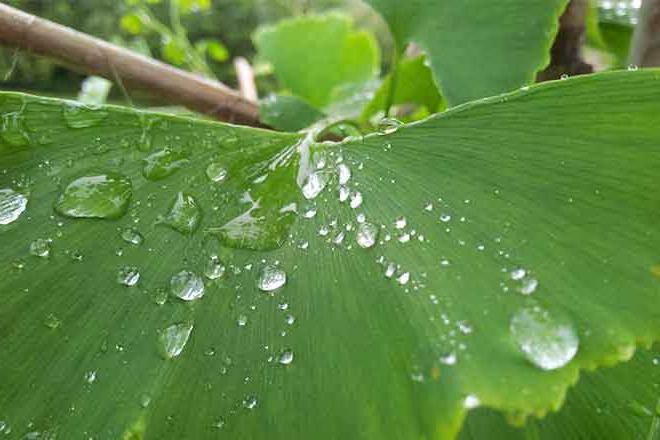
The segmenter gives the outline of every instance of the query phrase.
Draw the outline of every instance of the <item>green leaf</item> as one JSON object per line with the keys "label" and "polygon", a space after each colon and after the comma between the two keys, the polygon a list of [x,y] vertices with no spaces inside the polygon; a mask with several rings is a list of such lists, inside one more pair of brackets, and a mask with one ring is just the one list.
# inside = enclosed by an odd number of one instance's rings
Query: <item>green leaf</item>
{"label": "green leaf", "polygon": [[177,40],[168,37],[164,37],[162,41],[161,53],[164,59],[170,63],[179,66],[183,65],[185,63],[187,56],[185,48],[181,46]]}
{"label": "green leaf", "polygon": [[277,95],[272,95],[260,101],[260,118],[262,122],[268,126],[278,130],[294,132],[310,126],[314,123],[323,118],[324,114],[302,99],[295,96]]}
{"label": "green leaf", "polygon": [[205,56],[208,54],[209,57],[215,61],[220,62],[226,61],[229,57],[229,52],[222,42],[216,39],[203,39],[195,43],[195,48],[200,55]]}
{"label": "green leaf", "polygon": [[[435,113],[440,110],[443,103],[442,98],[435,84],[431,70],[425,63],[425,56],[420,56],[415,58],[402,60],[397,67],[398,71],[398,76],[393,99],[392,105],[415,104],[425,107],[429,114]],[[389,74],[383,82],[372,100],[362,113],[362,118],[367,119],[380,111],[384,111],[385,105],[390,88],[392,84],[392,74]]]}
{"label": "green leaf", "polygon": [[283,20],[276,25],[262,28],[255,33],[254,41],[261,58],[273,64],[275,74],[282,86],[293,94],[304,99],[320,110],[330,103],[331,94],[336,87],[349,83],[358,83],[374,79],[378,71],[380,63],[380,53],[373,35],[367,32],[354,30],[350,17],[338,14],[320,15]]}
{"label": "green leaf", "polygon": [[[659,193],[657,189],[660,71],[639,71],[575,77],[462,106],[390,133],[318,145],[292,135],[112,107],[82,108],[58,100],[0,93],[0,234],[3,250],[0,261],[0,413],[18,438],[29,432],[56,433],[59,438],[99,437],[160,439],[253,438],[355,438],[453,438],[470,408],[478,404],[521,419],[560,407],[567,389],[577,382],[580,371],[629,360],[637,346],[647,346],[660,337],[660,270]],[[87,199],[85,217],[70,209],[54,211],[64,193]],[[122,180],[123,191],[108,191],[106,179],[78,179],[103,175]],[[348,201],[340,202],[340,180],[349,191]],[[158,180],[152,180],[153,162],[158,161]]]}
{"label": "green leaf", "polygon": [[120,21],[120,25],[122,29],[131,34],[137,35],[141,34],[144,28],[142,18],[137,14],[127,14],[122,17]]}
{"label": "green leaf", "polygon": [[549,51],[558,26],[558,19],[569,0],[501,0],[494,5],[490,0],[423,0],[403,2],[395,0],[367,0],[387,21],[400,50],[409,42],[416,42],[427,54],[434,74],[448,103],[454,105],[516,89],[534,82],[535,74],[549,62]]}

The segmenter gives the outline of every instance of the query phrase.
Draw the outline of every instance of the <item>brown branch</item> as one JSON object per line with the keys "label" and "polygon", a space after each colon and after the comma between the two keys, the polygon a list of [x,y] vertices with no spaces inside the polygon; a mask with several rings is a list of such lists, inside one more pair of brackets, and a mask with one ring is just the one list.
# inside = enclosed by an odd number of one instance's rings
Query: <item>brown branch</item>
{"label": "brown branch", "polygon": [[257,105],[221,83],[181,70],[131,51],[13,8],[4,4],[0,4],[0,44],[52,58],[61,62],[73,70],[90,75],[101,76],[113,81],[119,78],[128,86],[141,88],[169,102],[181,105],[198,112],[210,115],[219,120],[254,126],[260,125]]}
{"label": "brown branch", "polygon": [[660,0],[644,0],[640,12],[639,21],[633,36],[629,60],[629,64],[642,67],[649,67],[660,66]]}
{"label": "brown branch", "polygon": [[243,57],[236,57],[234,60],[234,66],[238,80],[241,95],[246,99],[253,102],[258,102],[258,94],[255,81],[255,77],[253,69],[249,62]]}
{"label": "brown branch", "polygon": [[586,19],[588,8],[588,0],[571,0],[560,19],[559,25],[559,29],[551,50],[551,60],[550,65],[537,76],[538,81],[542,81],[558,79],[564,74],[571,75],[575,75],[589,73],[593,72],[592,66],[583,60],[581,54],[584,37]]}

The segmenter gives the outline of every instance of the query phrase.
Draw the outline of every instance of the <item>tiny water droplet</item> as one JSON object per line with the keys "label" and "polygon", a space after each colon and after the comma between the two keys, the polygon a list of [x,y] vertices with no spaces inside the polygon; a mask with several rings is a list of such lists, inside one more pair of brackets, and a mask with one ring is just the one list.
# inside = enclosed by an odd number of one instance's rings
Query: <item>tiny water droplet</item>
{"label": "tiny water droplet", "polygon": [[255,409],[257,405],[258,402],[256,397],[254,396],[247,396],[243,401],[243,405],[246,409],[251,410]]}
{"label": "tiny water droplet", "polygon": [[187,343],[193,329],[193,325],[190,323],[180,323],[171,325],[162,331],[160,338],[161,349],[163,354],[166,358],[171,359],[179,356]]}
{"label": "tiny water droplet", "polygon": [[171,175],[183,167],[188,164],[188,154],[182,151],[177,151],[167,148],[153,153],[144,159],[145,164],[143,170],[144,177],[150,180],[155,181],[163,179]]}
{"label": "tiny water droplet", "polygon": [[1,138],[8,144],[13,147],[23,147],[28,146],[31,142],[28,134],[24,126],[24,119],[22,110],[17,112],[12,112],[2,115],[2,123],[0,129]]}
{"label": "tiny water droplet", "polygon": [[476,408],[481,405],[479,404],[481,403],[478,397],[474,395],[468,395],[464,400],[464,407],[467,409],[472,409]]}
{"label": "tiny water droplet", "polygon": [[170,290],[173,296],[175,296],[185,301],[190,301],[198,299],[204,296],[205,288],[203,281],[197,274],[186,270],[183,270],[172,276],[170,280]]}
{"label": "tiny water droplet", "polygon": [[0,189],[0,225],[7,225],[17,220],[23,213],[27,207],[28,199],[22,194],[16,192],[11,189]]}
{"label": "tiny water droplet", "polygon": [[522,268],[518,268],[512,271],[511,270],[510,276],[512,280],[517,281],[522,280],[526,275],[526,270]]}
{"label": "tiny water droplet", "polygon": [[344,202],[348,199],[350,195],[350,191],[348,187],[342,186],[339,189],[339,200],[340,202]]}
{"label": "tiny water droplet", "polygon": [[217,418],[213,424],[213,427],[217,429],[222,429],[225,425],[226,423],[224,418],[220,417],[218,419]]}
{"label": "tiny water droplet", "polygon": [[117,277],[117,281],[121,284],[128,287],[132,287],[136,285],[140,278],[140,273],[137,267],[133,266],[123,266],[119,271]]}
{"label": "tiny water droplet", "polygon": [[327,184],[328,178],[326,172],[315,171],[308,175],[306,180],[302,188],[302,191],[305,198],[310,200],[316,198],[325,188]]}
{"label": "tiny water droplet", "polygon": [[63,111],[63,116],[68,126],[72,128],[85,128],[94,126],[104,120],[110,114],[105,110],[92,106],[90,106],[75,102],[64,104]]}
{"label": "tiny water droplet", "polygon": [[425,206],[424,209],[429,212],[433,210],[433,204],[432,202],[428,202]]}
{"label": "tiny water droplet", "polygon": [[294,355],[292,350],[287,349],[281,353],[279,357],[278,362],[283,365],[288,365],[292,363],[294,358]]}
{"label": "tiny water droplet", "polygon": [[444,223],[446,223],[450,221],[451,219],[451,215],[447,214],[442,214],[440,217],[440,221]]}
{"label": "tiny water droplet", "polygon": [[37,257],[43,258],[47,258],[50,256],[51,246],[51,241],[47,239],[43,239],[39,238],[30,243],[29,250],[30,254]]}
{"label": "tiny water droplet", "polygon": [[224,275],[226,269],[225,265],[221,262],[217,256],[214,255],[210,257],[209,261],[207,261],[204,273],[207,278],[213,280],[220,278]]}
{"label": "tiny water droplet", "polygon": [[85,373],[84,377],[85,381],[89,384],[91,384],[95,382],[97,377],[97,372],[94,370],[93,370]]}
{"label": "tiny water droplet", "polygon": [[388,278],[393,278],[391,277],[395,274],[396,268],[396,267],[394,263],[389,263],[386,268],[385,272],[385,276]]}
{"label": "tiny water droplet", "polygon": [[457,361],[457,356],[455,352],[450,352],[440,357],[439,360],[442,364],[449,365],[455,365]]}
{"label": "tiny water droplet", "polygon": [[356,240],[359,246],[366,249],[374,246],[376,242],[379,231],[378,227],[373,224],[367,222],[358,224],[356,235]]}
{"label": "tiny water droplet", "polygon": [[228,172],[226,168],[222,164],[216,163],[211,163],[206,169],[206,175],[211,181],[217,183],[222,182],[227,179]]}
{"label": "tiny water droplet", "polygon": [[146,408],[150,405],[151,401],[151,397],[150,396],[146,394],[142,394],[140,397],[140,405],[142,408]]}
{"label": "tiny water droplet", "polygon": [[400,217],[396,219],[394,224],[395,224],[396,229],[404,229],[406,226],[407,225],[407,221],[405,217]]}
{"label": "tiny water droplet", "polygon": [[140,245],[143,241],[143,236],[134,228],[125,228],[121,234],[122,239],[126,242],[135,245]]}
{"label": "tiny water droplet", "polygon": [[397,280],[400,285],[406,285],[409,281],[410,277],[410,273],[409,272],[405,272],[398,277]]}
{"label": "tiny water droplet", "polygon": [[351,171],[349,167],[345,164],[344,163],[340,163],[337,167],[338,178],[340,186],[341,185],[346,185],[350,179],[351,177]]}
{"label": "tiny water droplet", "polygon": [[537,288],[539,284],[538,280],[534,278],[527,278],[523,280],[522,285],[519,289],[521,293],[525,295],[529,295],[533,293]]}
{"label": "tiny water droplet", "polygon": [[578,350],[579,344],[579,338],[572,325],[567,321],[553,318],[548,311],[537,306],[521,308],[512,318],[510,324],[510,330],[514,339],[527,359],[536,366],[545,370],[552,370],[563,367],[572,360]]}
{"label": "tiny water droplet", "polygon": [[247,323],[248,319],[246,315],[242,314],[240,315],[239,315],[237,319],[237,323],[239,327],[243,327],[247,325]]}
{"label": "tiny water droplet", "polygon": [[51,329],[55,329],[59,327],[60,327],[61,323],[60,319],[55,315],[51,313],[46,316],[46,317],[44,321],[44,325],[49,328]]}
{"label": "tiny water droplet", "polygon": [[275,266],[267,265],[262,270],[260,276],[258,280],[258,288],[265,292],[269,292],[281,288],[286,283],[287,279],[285,271]]}
{"label": "tiny water droplet", "polygon": [[361,206],[363,199],[361,192],[357,191],[351,194],[349,203],[351,208],[355,209]]}
{"label": "tiny water droplet", "polygon": [[58,213],[67,217],[80,218],[118,218],[126,213],[132,193],[132,183],[127,177],[114,173],[106,173],[81,177],[71,182],[65,189],[57,201],[55,208]]}

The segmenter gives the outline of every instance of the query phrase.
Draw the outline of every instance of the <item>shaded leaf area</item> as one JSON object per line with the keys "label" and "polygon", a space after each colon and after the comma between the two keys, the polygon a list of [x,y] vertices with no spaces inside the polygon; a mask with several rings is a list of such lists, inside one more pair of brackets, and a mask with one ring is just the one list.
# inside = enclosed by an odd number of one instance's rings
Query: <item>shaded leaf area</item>
{"label": "shaded leaf area", "polygon": [[[401,51],[409,41],[418,44],[427,54],[436,79],[448,103],[454,105],[516,89],[534,82],[535,74],[548,63],[550,50],[557,28],[557,21],[569,0],[507,0],[498,2],[495,8],[488,0],[446,0],[442,1],[426,0],[409,1],[404,3],[394,0],[367,0],[386,20]],[[524,8],[525,14],[518,13]]]}
{"label": "shaded leaf area", "polygon": [[550,414],[542,420],[531,421],[523,428],[516,428],[505,421],[504,417],[491,410],[483,409],[471,413],[459,438],[463,440],[474,439],[526,439],[531,438],[546,439],[569,438],[612,440],[633,438],[638,439],[655,439],[660,432],[656,421],[659,417],[660,357],[656,346],[655,350],[638,352],[632,360],[612,368],[602,369],[582,375],[578,384],[569,391],[566,403],[558,413]]}
{"label": "shaded leaf area", "polygon": [[284,20],[273,26],[261,28],[253,37],[260,56],[273,65],[275,73],[282,86],[293,94],[302,98],[317,108],[322,109],[329,104],[334,89],[345,84],[360,83],[376,78],[380,65],[380,51],[373,35],[365,31],[355,31],[350,17],[335,13],[321,16],[309,16]]}
{"label": "shaded leaf area", "polygon": [[277,130],[293,132],[298,131],[310,126],[324,117],[323,113],[312,106],[304,100],[296,96],[278,95],[272,95],[260,101],[260,118],[263,123],[272,128]]}
{"label": "shaded leaf area", "polygon": [[[660,204],[655,171],[660,162],[657,140],[660,72],[640,71],[578,77],[466,105],[386,135],[373,135],[336,144],[313,144],[296,136],[105,107],[74,119],[61,101],[5,94],[1,105],[3,121],[0,188],[27,196],[26,210],[1,228],[0,291],[4,296],[0,312],[0,411],[16,438],[30,431],[56,432],[60,438],[212,438],[453,438],[469,409],[479,405],[500,410],[519,421],[560,407],[567,388],[577,382],[579,371],[630,359],[638,345],[649,345],[658,338],[660,289],[657,220]],[[132,182],[128,212],[118,219],[68,219],[53,210],[63,194],[90,166],[97,173],[120,173]],[[167,157],[173,168],[152,166],[155,154]],[[17,198],[2,207],[16,214]],[[177,203],[187,215],[171,217]],[[227,175],[211,167],[221,161]],[[143,240],[124,232],[133,227]]]}
{"label": "shaded leaf area", "polygon": [[[392,97],[392,105],[396,106],[409,105],[416,105],[422,107],[425,115],[433,114],[443,109],[444,103],[433,78],[433,74],[427,65],[424,56],[420,56],[400,61],[397,67],[397,78]],[[392,72],[384,80],[363,112],[361,117],[366,120],[375,114],[385,110],[388,95],[392,86]],[[402,111],[398,116],[402,119],[414,119],[409,112]],[[416,107],[410,110],[417,110]]]}

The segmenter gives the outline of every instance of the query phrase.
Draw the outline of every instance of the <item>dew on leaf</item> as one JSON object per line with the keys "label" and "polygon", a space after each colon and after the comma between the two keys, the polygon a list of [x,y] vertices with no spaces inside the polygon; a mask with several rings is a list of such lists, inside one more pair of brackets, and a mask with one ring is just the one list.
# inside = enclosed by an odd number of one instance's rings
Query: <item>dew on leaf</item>
{"label": "dew on leaf", "polygon": [[440,221],[444,223],[446,223],[450,221],[451,219],[451,215],[447,214],[442,214],[440,217]]}
{"label": "dew on leaf", "polygon": [[379,231],[378,227],[374,224],[365,222],[358,225],[356,235],[356,240],[359,246],[363,248],[369,248],[374,246],[376,242]]}
{"label": "dew on leaf", "polygon": [[37,239],[30,243],[29,250],[30,254],[37,257],[43,258],[47,258],[50,256],[51,248],[51,241],[47,239]]}
{"label": "dew on leaf", "polygon": [[350,191],[348,187],[344,186],[341,186],[339,189],[339,200],[340,202],[344,202],[348,199],[350,195]]}
{"label": "dew on leaf", "polygon": [[63,106],[63,115],[67,125],[72,128],[86,128],[96,125],[108,117],[109,113],[105,110],[96,107],[74,102],[70,102]]}
{"label": "dew on leaf", "polygon": [[537,288],[539,284],[538,280],[534,278],[525,278],[522,283],[522,285],[519,290],[522,294],[527,295],[529,295],[533,293]]}
{"label": "dew on leaf", "polygon": [[191,301],[203,297],[205,290],[204,282],[198,275],[190,271],[182,270],[170,278],[170,290],[172,295],[186,301]]}
{"label": "dew on leaf", "polygon": [[247,325],[247,323],[248,319],[246,315],[242,314],[240,315],[239,315],[237,319],[237,323],[239,327],[243,327]]}
{"label": "dew on leaf", "polygon": [[192,323],[177,323],[169,326],[162,331],[160,335],[160,345],[162,353],[166,358],[171,359],[177,357],[181,354],[187,343],[193,329]]}
{"label": "dew on leaf", "polygon": [[351,171],[349,167],[345,164],[344,163],[340,163],[337,167],[338,178],[340,186],[341,185],[343,185],[347,184],[351,177]]}
{"label": "dew on leaf", "polygon": [[457,361],[457,356],[455,352],[449,352],[449,353],[442,355],[439,359],[439,360],[442,364],[449,365],[455,365]]}
{"label": "dew on leaf", "polygon": [[388,278],[392,278],[394,276],[396,269],[396,267],[394,263],[389,263],[386,268],[385,272],[385,276]]}
{"label": "dew on leaf", "polygon": [[125,228],[121,234],[122,239],[126,242],[135,245],[140,245],[143,241],[143,236],[134,228]]}
{"label": "dew on leaf", "polygon": [[539,307],[523,307],[511,318],[510,329],[512,336],[526,358],[537,367],[546,370],[553,370],[564,366],[573,359],[578,350],[579,344],[579,338],[570,322],[553,317],[549,312]]}
{"label": "dew on leaf", "polygon": [[226,269],[225,265],[221,262],[217,256],[213,255],[209,259],[206,264],[204,274],[208,279],[213,280],[220,278],[224,275]]}
{"label": "dew on leaf", "polygon": [[243,405],[246,409],[251,410],[255,409],[257,405],[258,401],[256,397],[254,396],[247,396],[243,401]]}
{"label": "dew on leaf", "polygon": [[143,170],[144,177],[150,180],[155,181],[163,179],[171,175],[189,163],[188,156],[185,152],[165,148],[165,149],[153,153],[144,159],[145,164]]}
{"label": "dew on leaf", "polygon": [[162,223],[183,234],[189,234],[195,231],[199,224],[201,217],[201,212],[194,197],[179,191],[167,215],[161,219]]}
{"label": "dew on leaf", "polygon": [[140,278],[140,273],[137,267],[133,266],[125,266],[120,268],[117,275],[117,282],[123,285],[128,287],[132,287],[136,285]]}
{"label": "dew on leaf", "polygon": [[262,270],[258,280],[258,288],[265,292],[269,292],[281,288],[286,283],[287,279],[285,271],[275,266],[267,265]]}
{"label": "dew on leaf", "polygon": [[469,395],[465,397],[464,402],[464,407],[467,409],[472,409],[476,408],[481,405],[479,404],[481,403],[478,397],[474,395]]}
{"label": "dew on leaf", "polygon": [[48,314],[44,320],[44,325],[49,328],[51,329],[55,329],[59,328],[61,324],[61,321],[55,314],[51,313],[49,314]]}
{"label": "dew on leaf", "polygon": [[328,179],[327,173],[318,171],[314,171],[308,175],[302,188],[302,191],[305,198],[310,200],[316,198],[323,190],[326,187]]}
{"label": "dew on leaf", "polygon": [[517,281],[521,280],[525,277],[527,273],[525,269],[521,268],[518,268],[511,271],[510,275],[511,279]]}
{"label": "dew on leaf", "polygon": [[405,272],[398,277],[397,280],[400,285],[406,285],[409,281],[410,277],[410,273],[409,272]]}
{"label": "dew on leaf", "polygon": [[206,169],[206,176],[213,182],[218,183],[226,180],[228,173],[227,169],[223,165],[215,162],[208,165]]}
{"label": "dew on leaf", "polygon": [[278,362],[283,365],[288,365],[292,363],[294,358],[294,354],[292,350],[286,349],[288,350],[285,350],[279,355]]}
{"label": "dew on leaf", "polygon": [[55,208],[58,213],[67,217],[80,218],[118,218],[126,213],[132,193],[132,183],[126,176],[114,173],[102,173],[78,178],[71,182],[64,190],[57,202]]}
{"label": "dew on leaf", "polygon": [[0,189],[0,225],[6,225],[14,222],[21,216],[26,209],[28,200],[24,195],[7,188],[8,189]]}
{"label": "dew on leaf", "polygon": [[407,221],[405,217],[400,217],[396,219],[394,224],[395,224],[396,229],[404,229],[406,226],[407,225]]}
{"label": "dew on leaf", "polygon": [[24,126],[24,118],[22,112],[13,112],[2,115],[2,123],[0,127],[0,134],[3,141],[7,144],[13,147],[24,147],[30,145],[30,138]]}
{"label": "dew on leaf", "polygon": [[84,376],[85,381],[89,384],[91,384],[95,382],[97,377],[97,371],[95,370],[90,370],[85,373]]}
{"label": "dew on leaf", "polygon": [[361,192],[357,191],[356,191],[351,194],[349,203],[351,208],[356,209],[362,205],[363,199]]}

